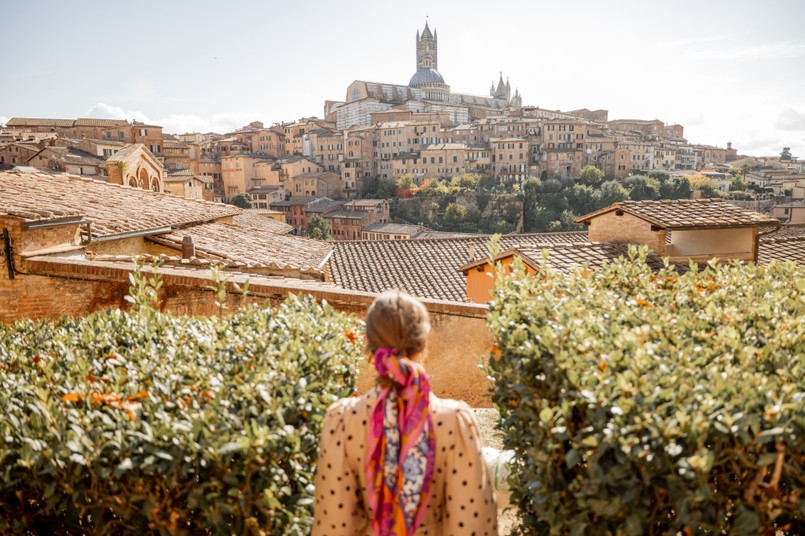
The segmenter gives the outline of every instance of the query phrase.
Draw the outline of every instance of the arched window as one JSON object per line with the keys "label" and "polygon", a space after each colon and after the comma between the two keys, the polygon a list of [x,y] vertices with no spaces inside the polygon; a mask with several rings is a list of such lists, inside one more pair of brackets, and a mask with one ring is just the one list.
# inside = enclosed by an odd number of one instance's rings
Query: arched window
{"label": "arched window", "polygon": [[140,168],[137,174],[138,180],[138,184],[140,188],[147,189],[149,188],[150,184],[149,178],[147,172],[144,168]]}

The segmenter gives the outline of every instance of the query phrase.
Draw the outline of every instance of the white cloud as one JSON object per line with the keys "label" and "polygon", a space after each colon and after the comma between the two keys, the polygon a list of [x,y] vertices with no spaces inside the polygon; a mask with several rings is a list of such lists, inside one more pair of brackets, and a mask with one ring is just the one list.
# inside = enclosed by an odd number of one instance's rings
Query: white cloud
{"label": "white cloud", "polygon": [[8,122],[10,118],[3,115],[0,115],[0,125],[4,125]]}
{"label": "white cloud", "polygon": [[252,112],[233,112],[217,113],[208,118],[204,118],[194,114],[171,114],[162,118],[150,118],[140,111],[127,111],[120,107],[102,103],[98,103],[88,111],[87,117],[134,120],[162,126],[166,133],[209,132],[216,132],[221,133],[230,132],[247,124],[252,121],[257,120],[258,115]]}
{"label": "white cloud", "polygon": [[109,119],[124,119],[132,121],[134,120],[146,123],[151,123],[151,120],[143,113],[139,111],[125,111],[119,107],[108,105],[104,103],[98,103],[87,112],[87,117]]}
{"label": "white cloud", "polygon": [[778,117],[775,123],[775,127],[781,130],[790,131],[805,131],[805,113],[799,111],[787,105],[783,110]]}

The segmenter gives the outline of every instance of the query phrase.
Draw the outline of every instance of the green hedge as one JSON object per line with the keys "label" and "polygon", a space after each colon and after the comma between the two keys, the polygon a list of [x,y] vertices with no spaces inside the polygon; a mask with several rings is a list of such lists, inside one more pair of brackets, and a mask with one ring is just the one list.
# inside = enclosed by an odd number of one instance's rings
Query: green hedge
{"label": "green hedge", "polygon": [[511,498],[524,520],[521,534],[749,534],[805,534],[805,268],[794,265],[714,265],[680,274],[672,268],[653,273],[645,264],[645,250],[632,249],[629,259],[621,259],[594,272],[582,268],[567,276],[549,270],[531,278],[520,272],[498,282],[488,319],[498,350],[489,365],[495,382],[493,400],[500,409],[505,446],[516,452]]}
{"label": "green hedge", "polygon": [[52,322],[24,322],[0,328],[0,533],[144,533],[307,534],[311,525],[312,496],[317,443],[325,409],[333,401],[354,391],[357,361],[362,352],[356,332],[360,323],[308,298],[290,297],[277,309],[246,308],[225,318],[191,318],[168,315],[140,305],[129,313],[116,310]]}

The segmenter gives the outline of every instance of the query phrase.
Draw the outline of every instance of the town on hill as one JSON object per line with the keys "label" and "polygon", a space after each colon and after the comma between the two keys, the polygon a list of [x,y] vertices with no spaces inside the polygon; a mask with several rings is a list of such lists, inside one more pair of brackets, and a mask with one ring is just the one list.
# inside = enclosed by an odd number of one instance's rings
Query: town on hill
{"label": "town on hill", "polygon": [[323,116],[269,125],[258,120],[228,133],[165,133],[162,126],[119,119],[11,118],[0,130],[0,403],[6,477],[0,481],[0,532],[310,534],[317,450],[324,414],[335,399],[371,391],[377,378],[365,362],[361,321],[377,294],[401,288],[421,301],[430,316],[427,368],[433,393],[501,416],[494,431],[481,431],[511,450],[516,521],[540,533],[674,533],[795,534],[803,530],[803,276],[805,260],[805,164],[786,147],[766,158],[743,157],[728,141],[724,147],[689,142],[682,126],[653,119],[609,119],[607,110],[549,110],[531,105],[501,72],[485,96],[454,92],[439,71],[437,33],[427,25],[416,33],[416,67],[408,85],[354,80],[341,100],[325,101]]}

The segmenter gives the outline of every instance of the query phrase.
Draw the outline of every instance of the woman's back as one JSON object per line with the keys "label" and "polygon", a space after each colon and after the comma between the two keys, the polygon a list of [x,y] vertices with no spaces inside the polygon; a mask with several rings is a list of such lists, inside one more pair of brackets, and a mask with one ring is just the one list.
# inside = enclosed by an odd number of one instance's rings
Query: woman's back
{"label": "woman's back", "polygon": [[[416,534],[432,536],[465,535],[497,535],[496,503],[489,472],[482,460],[479,432],[471,411],[465,403],[440,399],[430,394],[430,408],[434,430],[435,444],[434,468],[427,507]],[[316,502],[313,535],[324,536],[372,534],[366,471],[368,451],[368,428],[378,396],[377,388],[360,397],[339,400],[329,408],[323,428],[315,496]]]}

